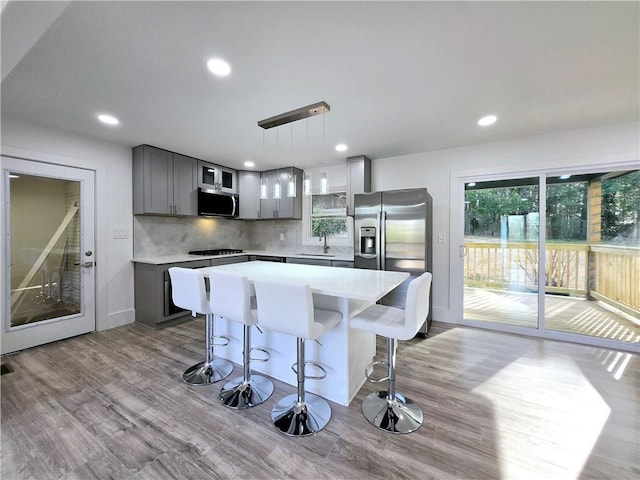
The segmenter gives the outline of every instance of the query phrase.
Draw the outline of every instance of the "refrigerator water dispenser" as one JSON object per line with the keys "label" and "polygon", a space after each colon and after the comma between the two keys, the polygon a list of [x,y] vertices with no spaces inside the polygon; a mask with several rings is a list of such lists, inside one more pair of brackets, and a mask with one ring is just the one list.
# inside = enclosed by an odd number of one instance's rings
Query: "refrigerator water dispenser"
{"label": "refrigerator water dispenser", "polygon": [[376,255],[376,227],[360,227],[360,250],[362,254]]}

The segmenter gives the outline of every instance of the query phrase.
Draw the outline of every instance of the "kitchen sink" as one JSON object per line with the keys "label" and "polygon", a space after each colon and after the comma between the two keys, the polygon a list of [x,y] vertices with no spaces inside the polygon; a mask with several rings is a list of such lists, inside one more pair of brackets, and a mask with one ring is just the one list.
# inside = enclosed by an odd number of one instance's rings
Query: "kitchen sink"
{"label": "kitchen sink", "polygon": [[300,253],[296,255],[298,255],[319,257],[335,257],[335,255],[334,254],[316,253]]}

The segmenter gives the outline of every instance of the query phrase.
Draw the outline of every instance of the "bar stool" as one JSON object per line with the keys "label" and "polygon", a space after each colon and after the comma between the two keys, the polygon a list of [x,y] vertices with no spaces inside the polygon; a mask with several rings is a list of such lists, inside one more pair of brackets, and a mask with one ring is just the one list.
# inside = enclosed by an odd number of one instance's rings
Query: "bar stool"
{"label": "bar stool", "polygon": [[[263,376],[250,373],[250,361],[268,361],[268,353],[265,349],[250,347],[250,337],[251,327],[257,324],[257,314],[251,310],[251,294],[250,287],[247,277],[226,272],[216,272],[209,275],[210,289],[210,308],[214,314],[229,320],[244,324],[243,345],[243,364],[244,374],[226,383],[222,389],[219,396],[221,403],[228,407],[236,409],[245,409],[262,403],[272,395],[274,387],[272,381]],[[250,350],[257,350],[265,353],[267,357],[263,359],[250,358]]]}
{"label": "bar stool", "polygon": [[[414,337],[427,317],[429,310],[429,294],[433,274],[426,272],[410,282],[407,290],[405,310],[376,304],[369,307],[359,314],[351,318],[349,327],[369,331],[388,338],[388,361],[375,361],[367,367],[366,374],[368,380],[373,383],[379,383],[388,380],[388,390],[375,392],[367,396],[362,403],[362,413],[371,424],[380,429],[392,433],[409,433],[419,428],[423,422],[423,413],[417,405],[403,394],[396,392],[395,385],[396,356],[397,340],[408,340]],[[388,367],[388,376],[377,380],[371,379],[373,367],[379,363]]]}
{"label": "bar stool", "polygon": [[192,385],[205,385],[217,382],[229,376],[233,368],[231,362],[218,358],[214,359],[214,338],[221,338],[227,341],[217,346],[226,346],[230,340],[226,337],[214,337],[214,316],[210,309],[207,294],[204,275],[196,269],[177,267],[172,267],[168,269],[171,280],[172,288],[172,298],[175,305],[183,309],[191,310],[194,317],[198,314],[204,314],[206,328],[205,337],[206,357],[205,361],[192,366],[183,373],[183,380]]}
{"label": "bar stool", "polygon": [[[291,367],[297,376],[297,393],[285,397],[277,402],[271,413],[272,422],[282,433],[292,436],[307,436],[322,430],[328,423],[331,417],[331,409],[327,401],[318,395],[305,392],[305,379],[322,379],[326,377],[326,370],[318,363],[305,361],[305,339],[316,340],[342,320],[341,312],[314,308],[313,299],[309,285],[280,282],[255,281],[254,285],[256,293],[259,323],[270,330],[297,336],[297,362]],[[305,365],[312,365],[322,371],[322,375],[314,376],[305,376]]]}

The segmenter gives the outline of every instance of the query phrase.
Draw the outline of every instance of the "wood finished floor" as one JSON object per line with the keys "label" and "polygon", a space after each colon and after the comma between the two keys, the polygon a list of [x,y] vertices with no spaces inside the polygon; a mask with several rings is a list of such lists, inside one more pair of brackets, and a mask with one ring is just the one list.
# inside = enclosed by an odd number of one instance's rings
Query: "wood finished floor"
{"label": "wood finished floor", "polygon": [[[156,332],[135,324],[66,340],[3,357],[2,361],[14,370],[1,377],[1,479],[33,479],[284,479],[390,479],[567,479],[580,478],[636,479],[640,477],[639,412],[639,356],[634,354],[435,323],[428,339],[399,342],[398,389],[416,401],[424,409],[425,425],[410,435],[389,435],[372,428],[360,413],[360,400],[376,388],[367,383],[348,408],[332,404],[333,416],[329,426],[314,437],[293,439],[280,435],[270,424],[270,410],[279,398],[296,390],[275,380],[275,394],[266,404],[239,413],[222,407],[216,399],[220,386],[190,387],[181,381],[182,370],[202,358],[204,322],[200,319]],[[386,350],[384,340],[378,339],[378,352]],[[240,366],[235,366],[234,375],[241,375]]]}

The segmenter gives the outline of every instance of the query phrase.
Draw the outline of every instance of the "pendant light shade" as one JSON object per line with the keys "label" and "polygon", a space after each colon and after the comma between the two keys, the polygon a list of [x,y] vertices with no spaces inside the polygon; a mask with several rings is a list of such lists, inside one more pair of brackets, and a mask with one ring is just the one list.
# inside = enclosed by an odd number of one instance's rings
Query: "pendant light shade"
{"label": "pendant light shade", "polygon": [[290,175],[289,178],[287,186],[287,197],[296,197],[296,179],[297,181],[296,175]]}
{"label": "pendant light shade", "polygon": [[276,199],[280,199],[281,197],[281,187],[279,179],[274,182],[273,191],[273,198]]}
{"label": "pendant light shade", "polygon": [[311,175],[307,173],[304,173],[303,188],[303,193],[306,197],[311,195]]}
{"label": "pendant light shade", "polygon": [[321,175],[320,189],[320,193],[324,195],[325,194],[327,194],[328,190],[328,186],[326,173],[323,172]]}
{"label": "pendant light shade", "polygon": [[260,199],[267,199],[268,197],[268,193],[267,186],[266,182],[264,178],[261,178],[260,181]]}

